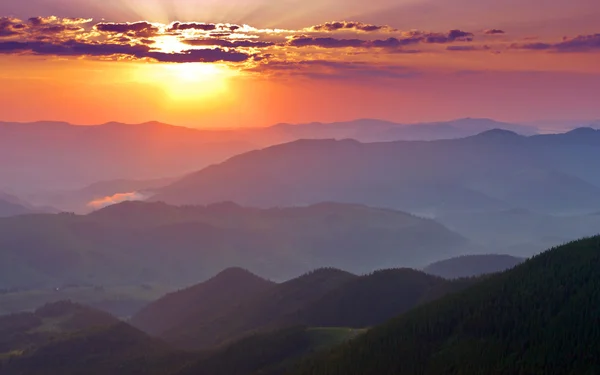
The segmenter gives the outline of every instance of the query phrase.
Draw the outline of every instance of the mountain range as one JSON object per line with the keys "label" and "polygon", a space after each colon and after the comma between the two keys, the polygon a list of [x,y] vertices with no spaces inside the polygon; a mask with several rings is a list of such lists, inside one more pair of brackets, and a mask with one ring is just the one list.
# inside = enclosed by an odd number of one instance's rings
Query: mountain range
{"label": "mountain range", "polygon": [[392,210],[371,208],[359,205],[324,203],[306,207],[262,209],[243,207],[229,202],[206,206],[170,206],[162,203],[125,202],[84,215],[56,214],[26,215],[0,219],[0,288],[26,288],[59,287],[65,284],[101,286],[160,284],[175,287],[189,285],[207,278],[221,270],[234,265],[241,266],[266,277],[281,280],[321,266],[333,266],[359,273],[392,266],[419,267],[434,261],[478,250],[467,239],[447,229],[435,221]]}
{"label": "mountain range", "polygon": [[595,305],[600,302],[600,296],[597,292],[600,281],[597,265],[600,260],[600,237],[593,237],[556,248],[535,257],[507,272],[485,279],[464,291],[417,308],[367,332],[359,337],[328,352],[310,359],[290,373],[299,375],[440,374],[591,374],[600,371],[600,360],[593,354],[600,350],[600,332],[596,324]]}
{"label": "mountain range", "polygon": [[[283,283],[273,284],[241,269],[229,269],[203,284],[176,293],[156,302],[152,315],[155,322],[181,324],[177,315],[187,308],[200,319],[185,318],[185,327],[212,340],[217,345],[202,350],[182,351],[109,316],[71,303],[51,304],[35,312],[0,318],[0,339],[4,345],[0,354],[0,373],[10,375],[142,374],[161,375],[284,375],[451,374],[592,374],[600,371],[600,362],[594,354],[599,350],[600,334],[596,322],[595,307],[600,303],[598,291],[600,276],[596,267],[600,259],[600,237],[591,237],[549,250],[501,273],[483,277],[448,281],[413,270],[385,270],[360,277],[334,269],[319,269]],[[212,300],[193,299],[196,293],[203,298],[218,294],[222,283],[243,288],[247,279],[262,286],[226,310],[232,311],[221,316],[233,325],[222,324],[225,329],[259,318],[258,324],[281,322],[281,326],[269,324],[272,328],[255,330],[231,339],[198,329]],[[313,316],[315,322],[347,323],[350,327],[320,327],[297,324],[301,317]],[[170,302],[177,301],[189,303],[170,310]],[[355,323],[363,328],[351,328]]]}
{"label": "mountain range", "polygon": [[505,130],[492,130],[470,137],[452,140],[430,141],[363,143],[353,140],[301,140],[246,153],[193,173],[158,191],[150,200],[174,204],[208,204],[223,201],[232,201],[244,205],[266,207],[305,205],[326,201],[333,201],[364,204],[377,207],[386,207],[428,216],[438,216],[449,213],[494,211],[521,208],[552,214],[576,214],[600,211],[600,176],[596,171],[596,161],[600,156],[600,131],[581,128],[564,134],[524,136]]}
{"label": "mountain range", "polygon": [[[188,128],[153,122],[131,125],[114,122],[93,126],[79,126],[61,122],[10,123],[0,121],[0,189],[11,193],[28,194],[22,198],[47,204],[48,199],[60,194],[64,195],[73,190],[101,181],[109,181],[118,179],[141,180],[153,180],[167,176],[178,176],[224,160],[242,152],[304,138],[354,138],[364,141],[376,141],[453,138],[471,135],[494,128],[503,128],[525,134],[536,133],[535,127],[493,121],[488,119],[462,119],[445,122],[408,125],[369,119],[328,124],[316,123],[294,125],[280,124],[269,127],[214,130]],[[108,195],[129,191],[114,191]]]}

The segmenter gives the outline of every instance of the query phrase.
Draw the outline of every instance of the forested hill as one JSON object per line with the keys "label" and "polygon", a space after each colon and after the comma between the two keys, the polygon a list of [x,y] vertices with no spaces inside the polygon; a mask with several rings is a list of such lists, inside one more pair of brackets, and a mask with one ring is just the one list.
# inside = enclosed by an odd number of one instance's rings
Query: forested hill
{"label": "forested hill", "polygon": [[359,338],[324,355],[306,362],[295,371],[294,375],[402,375],[523,374],[600,374],[600,327],[598,323],[598,307],[600,303],[600,237],[596,236],[555,248],[533,258],[512,270],[489,278],[463,292],[418,308],[370,331]]}

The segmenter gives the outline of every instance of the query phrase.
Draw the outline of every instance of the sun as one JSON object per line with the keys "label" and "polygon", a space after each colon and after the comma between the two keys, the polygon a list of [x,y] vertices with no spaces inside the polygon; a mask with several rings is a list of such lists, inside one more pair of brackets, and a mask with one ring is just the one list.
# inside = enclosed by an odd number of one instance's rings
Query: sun
{"label": "sun", "polygon": [[176,79],[191,83],[198,82],[207,82],[213,81],[213,83],[219,79],[222,73],[217,65],[209,63],[188,63],[186,64],[174,64],[166,65],[165,67],[170,73]]}
{"label": "sun", "polygon": [[136,70],[134,76],[134,80],[146,84],[150,84],[159,88],[172,100],[177,101],[196,101],[219,97],[228,93],[230,79],[236,75],[235,71],[223,64],[213,63],[149,63],[141,64]]}

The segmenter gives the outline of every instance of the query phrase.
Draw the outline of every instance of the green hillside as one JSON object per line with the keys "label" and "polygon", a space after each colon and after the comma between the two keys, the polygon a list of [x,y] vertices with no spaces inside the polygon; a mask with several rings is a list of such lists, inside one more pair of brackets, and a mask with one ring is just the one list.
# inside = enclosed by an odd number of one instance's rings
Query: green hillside
{"label": "green hillside", "polygon": [[218,318],[223,314],[234,310],[239,313],[238,305],[246,300],[275,286],[276,284],[261,278],[244,269],[236,268],[228,268],[207,281],[166,295],[149,304],[131,318],[130,323],[152,335],[160,335],[170,330],[177,330],[180,326],[183,332]]}
{"label": "green hillside", "polygon": [[377,375],[498,374],[596,374],[600,372],[600,329],[598,322],[598,307],[600,303],[600,236],[574,242],[548,251],[505,273],[490,277],[465,291],[415,309],[383,325],[376,327],[354,341],[304,363],[294,374],[301,375]]}
{"label": "green hillside", "polygon": [[[175,322],[173,327],[161,335],[164,340],[179,347],[191,349],[204,349],[227,343],[257,331],[267,331],[288,326],[293,326],[295,322],[283,325],[279,324],[285,321],[285,317],[295,314],[299,310],[321,298],[325,295],[357,277],[347,272],[335,269],[327,268],[315,270],[301,276],[280,284],[275,285],[262,292],[241,301],[234,306],[228,306],[219,313],[213,312],[207,314],[191,315],[186,319]],[[169,306],[162,307],[167,311]]]}
{"label": "green hillside", "polygon": [[96,327],[101,327],[119,323],[117,319],[106,313],[67,301],[62,301],[56,303],[48,304],[30,313],[13,314],[0,317],[0,354],[6,358],[12,354],[17,355],[32,348],[46,343],[61,335],[75,332]]}
{"label": "green hillside", "polygon": [[315,328],[293,327],[271,332],[251,335],[223,348],[216,350],[205,358],[191,364],[176,375],[278,375],[293,367],[300,358],[316,354],[354,338],[364,331],[347,328]]}
{"label": "green hillside", "polygon": [[362,276],[330,292],[314,303],[308,305],[288,319],[310,326],[334,327],[339,326],[361,328],[368,327],[380,324],[393,317],[409,310],[422,303],[465,288],[476,282],[476,279],[449,281],[411,269],[387,269]]}

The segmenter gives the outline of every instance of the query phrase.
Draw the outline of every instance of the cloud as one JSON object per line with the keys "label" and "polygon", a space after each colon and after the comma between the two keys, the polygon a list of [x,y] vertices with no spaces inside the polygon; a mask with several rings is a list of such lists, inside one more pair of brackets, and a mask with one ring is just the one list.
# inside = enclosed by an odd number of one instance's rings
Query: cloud
{"label": "cloud", "polygon": [[95,25],[95,29],[101,32],[109,33],[126,34],[133,36],[148,38],[149,37],[156,36],[159,32],[159,28],[151,23],[144,21],[129,23],[100,23]]}
{"label": "cloud", "polygon": [[313,26],[306,29],[306,31],[323,32],[331,32],[343,30],[350,30],[366,32],[387,31],[395,31],[397,30],[385,25],[375,25],[352,21],[336,21],[334,22],[327,22],[323,24]]}
{"label": "cloud", "polygon": [[134,57],[139,59],[148,58],[161,62],[185,63],[198,62],[241,62],[249,59],[251,55],[231,50],[225,50],[218,48],[212,49],[190,50],[179,53],[166,53],[151,50],[149,46],[140,44],[136,45],[109,43],[87,43],[71,40],[63,43],[33,42],[19,42],[15,41],[7,42],[0,42],[0,52],[4,54],[22,52],[31,52],[38,55],[71,56],[113,56],[117,55]]}
{"label": "cloud", "polygon": [[[473,33],[460,30],[452,30],[442,33],[413,30],[401,31],[386,25],[376,25],[353,21],[330,22],[298,30],[270,29],[258,29],[248,25],[206,22],[176,22],[165,24],[142,21],[121,23],[105,21],[93,24],[90,19],[79,18],[33,17],[24,22],[17,19],[0,17],[0,34],[4,43],[0,43],[0,54],[29,54],[47,56],[65,56],[95,58],[103,60],[145,60],[168,63],[225,62],[236,63],[249,62],[242,67],[246,69],[275,60],[309,61],[314,60],[339,60],[356,61],[360,55],[374,57],[390,54],[420,52],[420,48],[403,48],[408,46],[422,44],[424,50],[439,50],[443,48],[425,44],[463,42],[472,41]],[[337,38],[318,33],[330,33],[340,30],[344,38]],[[344,52],[344,57],[340,57],[339,50],[348,48],[356,50]],[[257,49],[268,49],[268,53],[256,54]],[[386,38],[377,38],[381,32],[385,32]],[[465,46],[450,50],[468,50]],[[381,74],[379,68],[369,74]]]}
{"label": "cloud", "polygon": [[270,47],[276,44],[273,42],[263,41],[241,40],[212,39],[189,39],[181,41],[185,44],[192,46],[215,46],[233,48],[261,48]]}
{"label": "cloud", "polygon": [[350,39],[339,39],[328,37],[322,37],[294,36],[288,41],[287,45],[295,47],[301,47],[314,46],[324,48],[396,48],[420,42],[422,38],[406,38],[400,39],[392,37],[384,40],[372,40]]}
{"label": "cloud", "polygon": [[130,192],[128,193],[119,193],[90,201],[87,206],[93,209],[98,209],[106,207],[112,205],[127,201],[137,201],[146,199],[148,195],[138,192]]}
{"label": "cloud", "polygon": [[234,32],[241,29],[242,26],[234,24],[217,24],[213,23],[193,22],[175,22],[167,27],[167,31],[171,32],[178,31],[192,30],[209,31],[217,31],[215,30]]}
{"label": "cloud", "polygon": [[489,35],[496,35],[505,34],[505,31],[498,29],[488,29],[484,31],[484,34]]}
{"label": "cloud", "polygon": [[10,17],[0,17],[0,38],[5,37],[10,37],[18,35],[22,33],[26,26],[17,19]]}
{"label": "cloud", "polygon": [[289,46],[298,47],[315,46],[325,48],[334,48],[363,47],[367,45],[368,41],[357,39],[339,39],[328,37],[315,38],[306,36],[294,36],[287,43]]}
{"label": "cloud", "polygon": [[589,35],[582,35],[572,38],[564,38],[563,41],[556,43],[547,43],[541,42],[535,43],[513,44],[509,47],[513,49],[538,50],[546,50],[565,53],[572,52],[572,53],[579,52],[596,52],[600,51],[600,33]]}
{"label": "cloud", "polygon": [[243,62],[249,59],[252,56],[246,53],[232,50],[224,50],[220,48],[215,48],[213,49],[200,49],[184,51],[180,53],[148,52],[144,57],[151,58],[159,62],[185,63],[202,62]]}
{"label": "cloud", "polygon": [[333,80],[346,80],[346,79],[370,81],[376,79],[402,79],[413,78],[419,75],[419,72],[405,67],[394,65],[375,64],[366,62],[358,62],[315,60],[291,62],[293,61],[273,61],[255,68],[256,71],[264,72],[274,74],[282,74],[298,76],[302,76],[313,79]]}
{"label": "cloud", "polygon": [[456,30],[451,30],[446,34],[436,33],[432,33],[425,35],[424,40],[427,43],[437,43],[441,44],[453,42],[458,41],[473,41],[474,34],[470,32],[466,32],[461,30],[455,29]]}
{"label": "cloud", "polygon": [[217,25],[216,24],[206,23],[186,23],[174,22],[169,26],[167,30],[169,31],[184,30],[195,30],[212,31],[217,29]]}
{"label": "cloud", "polygon": [[460,45],[456,46],[448,46],[445,48],[449,51],[469,52],[470,51],[487,51],[491,49],[488,45],[478,46],[474,46],[468,45],[470,46],[464,45]]}
{"label": "cloud", "polygon": [[396,48],[408,45],[420,43],[437,43],[441,44],[459,41],[466,42],[473,40],[473,33],[457,30],[450,30],[447,34],[435,33],[428,33],[416,31],[403,33],[399,38],[393,37],[383,40],[342,39],[327,37],[314,37],[303,35],[292,36],[286,45],[296,47],[314,46],[324,48]]}

